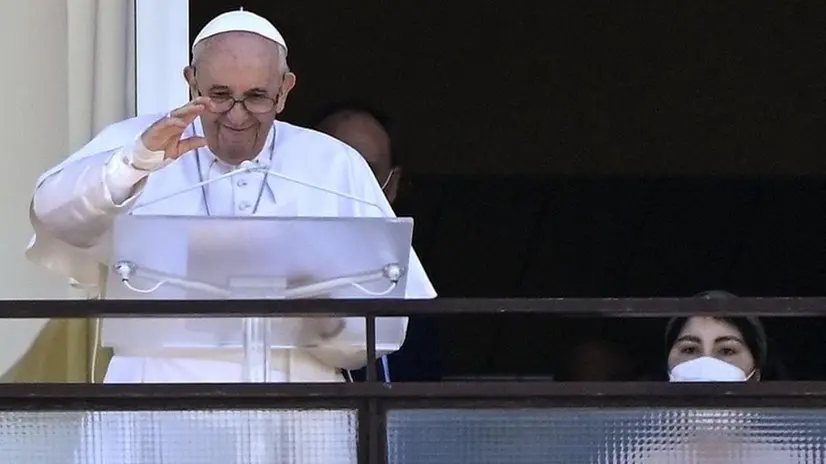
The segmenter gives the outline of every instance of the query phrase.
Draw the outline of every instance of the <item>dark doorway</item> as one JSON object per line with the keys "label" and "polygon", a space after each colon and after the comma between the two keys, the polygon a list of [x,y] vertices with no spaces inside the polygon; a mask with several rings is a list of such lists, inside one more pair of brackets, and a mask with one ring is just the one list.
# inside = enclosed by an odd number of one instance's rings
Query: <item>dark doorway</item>
{"label": "dark doorway", "polygon": [[[242,6],[271,19],[283,33],[290,47],[290,65],[300,77],[283,118],[302,125],[318,106],[343,97],[361,97],[380,106],[398,120],[403,132],[398,142],[409,176],[397,212],[417,219],[415,244],[441,296],[463,297],[686,296],[708,289],[723,289],[745,296],[822,296],[826,275],[826,157],[822,152],[826,36],[807,5],[797,4],[770,11],[751,4],[748,9],[702,4],[664,5],[643,9],[620,4],[610,8],[576,2],[519,3],[485,0],[464,4],[391,3],[365,0],[356,5],[316,1],[222,2],[220,7],[192,8],[192,36],[215,14]],[[508,370],[493,362],[483,363],[471,347],[497,339],[491,359],[510,359],[510,366],[531,366],[556,348],[524,340],[553,339],[555,321],[498,320],[495,325],[482,316],[474,322],[441,319],[444,373],[461,372],[471,365],[482,371]],[[775,323],[775,332],[789,343],[790,357],[805,356],[820,367],[823,323]],[[640,342],[660,345],[660,335],[639,324]],[[819,376],[801,370],[798,377]]]}

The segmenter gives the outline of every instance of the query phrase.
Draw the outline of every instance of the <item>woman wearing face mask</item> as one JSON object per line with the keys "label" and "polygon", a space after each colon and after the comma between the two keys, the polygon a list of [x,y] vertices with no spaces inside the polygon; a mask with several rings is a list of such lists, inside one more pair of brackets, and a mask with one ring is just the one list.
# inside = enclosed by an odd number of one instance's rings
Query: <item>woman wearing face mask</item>
{"label": "woman wearing face mask", "polygon": [[666,331],[666,345],[669,349],[668,354],[668,372],[670,382],[739,382],[760,380],[767,355],[767,345],[765,332],[759,320],[749,317],[731,318],[694,316],[686,318],[675,318],[669,321]]}
{"label": "woman wearing face mask", "polygon": [[[756,317],[715,317],[693,316],[673,318],[668,322],[665,333],[668,373],[670,382],[733,382],[760,381],[765,370],[767,355],[767,338],[764,328]],[[666,432],[661,436],[662,444],[659,449],[643,452],[635,451],[642,457],[636,462],[648,464],[669,462],[715,464],[805,464],[811,462],[824,462],[797,450],[785,450],[760,440],[745,439],[750,433],[749,422],[760,419],[760,413],[730,409],[702,409],[685,409],[676,421],[682,430],[673,436]],[[708,292],[696,296],[700,298],[737,298],[733,295],[725,292]],[[771,418],[763,416],[762,420],[771,422]]]}

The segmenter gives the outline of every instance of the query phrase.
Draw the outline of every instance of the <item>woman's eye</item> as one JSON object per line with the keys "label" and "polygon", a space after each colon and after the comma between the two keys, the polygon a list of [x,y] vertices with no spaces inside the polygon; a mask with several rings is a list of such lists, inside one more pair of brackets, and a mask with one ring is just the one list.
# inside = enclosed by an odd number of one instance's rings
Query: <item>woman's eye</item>
{"label": "woman's eye", "polygon": [[729,347],[722,347],[719,351],[721,355],[726,356],[733,356],[737,354],[738,352],[735,348]]}
{"label": "woman's eye", "polygon": [[694,346],[682,346],[679,353],[689,355],[694,354],[697,352],[697,348]]}

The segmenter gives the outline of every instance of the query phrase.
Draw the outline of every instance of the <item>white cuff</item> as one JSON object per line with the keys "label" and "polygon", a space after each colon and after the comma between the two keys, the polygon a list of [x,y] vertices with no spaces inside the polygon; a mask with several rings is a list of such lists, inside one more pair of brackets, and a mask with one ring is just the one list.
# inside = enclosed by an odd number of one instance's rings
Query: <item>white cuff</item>
{"label": "white cuff", "polygon": [[161,168],[167,164],[162,151],[149,151],[143,144],[139,135],[132,143],[115,152],[112,157],[108,160],[104,174],[104,185],[114,205],[121,205],[131,197],[135,186],[151,172]]}
{"label": "white cuff", "polygon": [[121,205],[129,199],[136,184],[137,184],[150,173],[147,171],[142,171],[135,168],[127,162],[120,149],[114,153],[107,162],[104,174],[104,186],[114,205]]}
{"label": "white cuff", "polygon": [[165,154],[163,150],[159,151],[151,151],[146,148],[143,143],[140,134],[130,146],[124,147],[124,153],[126,162],[139,171],[155,171],[169,164],[164,158]]}

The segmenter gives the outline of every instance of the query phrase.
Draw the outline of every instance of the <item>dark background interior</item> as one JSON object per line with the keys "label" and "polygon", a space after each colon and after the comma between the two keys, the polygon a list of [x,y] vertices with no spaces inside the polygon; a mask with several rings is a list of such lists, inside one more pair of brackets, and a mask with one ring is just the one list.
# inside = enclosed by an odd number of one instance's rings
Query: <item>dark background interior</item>
{"label": "dark background interior", "polygon": [[[706,289],[725,289],[744,296],[821,296],[826,277],[826,157],[823,153],[824,91],[826,36],[822,30],[823,7],[799,2],[781,6],[653,3],[645,7],[478,0],[471,5],[454,2],[397,3],[363,0],[356,5],[304,0],[227,2],[192,8],[190,26],[192,37],[213,15],[242,6],[271,19],[290,45],[290,66],[300,77],[282,119],[301,124],[320,106],[341,98],[362,97],[392,114],[402,129],[396,152],[404,161],[407,182],[397,213],[416,217],[415,245],[441,297],[557,297],[688,296]],[[557,334],[591,330],[589,321],[488,317],[466,319],[439,318],[442,373],[543,373],[556,349]],[[792,319],[766,321],[795,378],[823,378],[824,322]],[[661,322],[612,320],[616,332],[626,333],[653,367],[662,360]]]}

